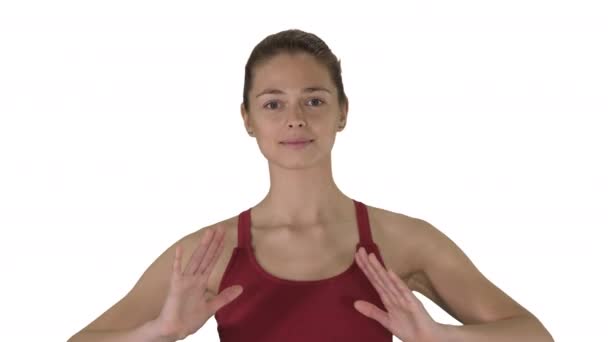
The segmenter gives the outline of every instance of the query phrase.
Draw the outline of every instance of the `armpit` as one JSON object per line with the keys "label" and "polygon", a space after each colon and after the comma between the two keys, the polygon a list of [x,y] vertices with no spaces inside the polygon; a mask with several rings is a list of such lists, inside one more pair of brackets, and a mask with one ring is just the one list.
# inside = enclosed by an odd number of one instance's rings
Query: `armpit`
{"label": "armpit", "polygon": [[406,284],[412,291],[419,292],[427,298],[432,301],[455,319],[460,321],[455,314],[441,298],[435,290],[432,285],[430,281],[423,272],[416,272],[408,275]]}

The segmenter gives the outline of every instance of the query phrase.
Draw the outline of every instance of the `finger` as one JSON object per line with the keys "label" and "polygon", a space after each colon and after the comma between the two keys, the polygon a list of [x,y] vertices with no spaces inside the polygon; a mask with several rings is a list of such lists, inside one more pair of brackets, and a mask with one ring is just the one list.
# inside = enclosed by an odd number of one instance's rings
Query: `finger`
{"label": "finger", "polygon": [[191,256],[187,266],[184,272],[187,275],[191,275],[195,273],[208,248],[209,243],[212,238],[214,234],[214,230],[208,228],[203,232],[202,237],[198,246]]}
{"label": "finger", "polygon": [[215,312],[235,299],[243,292],[243,287],[239,285],[234,285],[223,290],[219,294],[209,301],[209,307],[212,313],[215,314]]}
{"label": "finger", "polygon": [[360,248],[357,257],[361,267],[363,271],[374,287],[380,296],[386,308],[394,305],[389,297],[388,293],[382,284],[380,279],[374,270],[369,262],[366,258],[367,252],[364,251],[364,248]]}
{"label": "finger", "polygon": [[400,291],[403,295],[403,299],[407,301],[410,307],[413,306],[419,308],[422,304],[407,285],[404,281],[403,281],[391,270],[389,270],[389,277],[391,277]]}
{"label": "finger", "polygon": [[215,259],[215,256],[219,250],[219,243],[223,240],[224,232],[218,228],[214,235],[212,240],[206,253],[195,271],[195,274],[201,274],[206,271],[212,260]]}
{"label": "finger", "polygon": [[400,301],[400,297],[402,296],[391,279],[388,276],[387,272],[375,255],[372,253],[370,257],[370,262],[381,280],[383,285],[389,294],[390,298],[395,305],[404,305]]}
{"label": "finger", "polygon": [[388,304],[390,308],[398,307],[399,303],[398,299],[392,291],[387,281],[385,276],[385,272],[381,265],[378,267],[379,264],[375,264],[372,260],[376,260],[374,252],[369,255],[365,255],[365,262],[368,264],[371,271],[375,276],[378,282],[385,293],[386,299],[387,297]]}
{"label": "finger", "polygon": [[364,315],[377,321],[390,331],[389,317],[387,313],[380,309],[375,305],[366,301],[361,300],[357,300],[354,304],[355,308]]}
{"label": "finger", "polygon": [[181,266],[181,261],[183,252],[181,244],[178,243],[175,250],[175,255],[173,265],[173,271],[174,275],[180,276],[182,271]]}
{"label": "finger", "polygon": [[392,270],[393,269],[389,269],[388,273],[390,278],[394,281],[398,289],[408,301],[411,301],[412,292],[404,281],[399,278]]}
{"label": "finger", "polygon": [[[356,257],[359,265],[378,293],[383,296],[380,282],[376,275],[368,261],[366,261],[365,257],[366,253],[367,253],[363,247],[361,247],[358,252]],[[384,302],[384,297],[383,300]]]}
{"label": "finger", "polygon": [[222,249],[223,249],[224,243],[224,239],[220,239],[218,247],[216,250],[211,261],[210,261],[209,265],[205,267],[202,273],[201,274],[200,269],[198,274],[200,274],[198,282],[199,287],[205,289],[207,288],[207,282],[212,270],[213,270],[218,259]]}
{"label": "finger", "polygon": [[393,270],[389,268],[386,273],[388,278],[393,286],[395,292],[397,293],[396,296],[401,307],[405,309],[410,309],[411,304],[410,293],[409,294],[406,287],[402,287],[405,285],[403,281]]}

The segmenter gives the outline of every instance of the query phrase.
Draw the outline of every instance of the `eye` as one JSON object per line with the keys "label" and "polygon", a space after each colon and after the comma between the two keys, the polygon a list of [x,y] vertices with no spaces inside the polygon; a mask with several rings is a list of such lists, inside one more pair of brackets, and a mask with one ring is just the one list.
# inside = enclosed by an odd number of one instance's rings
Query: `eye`
{"label": "eye", "polygon": [[324,101],[318,98],[313,98],[309,101],[317,101],[320,103],[317,105],[312,105],[316,107],[319,106],[324,103]]}
{"label": "eye", "polygon": [[275,109],[278,107],[268,108],[268,105],[276,104],[278,105],[277,101],[271,101],[264,105],[264,108],[269,109]]}
{"label": "eye", "polygon": [[[278,108],[278,102],[276,101],[270,101],[263,106],[263,108],[273,110]],[[308,101],[309,103],[311,102],[316,103],[318,104],[313,104],[313,107],[317,107],[325,103],[324,101],[319,98],[313,98]]]}

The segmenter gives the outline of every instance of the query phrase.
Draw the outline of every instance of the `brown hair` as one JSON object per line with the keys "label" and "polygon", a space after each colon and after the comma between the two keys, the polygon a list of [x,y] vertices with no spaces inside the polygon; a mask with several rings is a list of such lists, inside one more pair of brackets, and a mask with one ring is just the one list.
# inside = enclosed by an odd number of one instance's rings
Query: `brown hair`
{"label": "brown hair", "polygon": [[348,101],[343,87],[340,61],[334,54],[324,41],[314,34],[297,29],[288,29],[268,36],[256,45],[250,55],[245,67],[245,77],[243,95],[243,103],[246,110],[249,111],[248,93],[252,85],[252,71],[255,66],[273,57],[282,52],[292,53],[303,52],[309,53],[320,63],[327,67],[330,77],[334,83],[338,91],[338,98],[340,107]]}

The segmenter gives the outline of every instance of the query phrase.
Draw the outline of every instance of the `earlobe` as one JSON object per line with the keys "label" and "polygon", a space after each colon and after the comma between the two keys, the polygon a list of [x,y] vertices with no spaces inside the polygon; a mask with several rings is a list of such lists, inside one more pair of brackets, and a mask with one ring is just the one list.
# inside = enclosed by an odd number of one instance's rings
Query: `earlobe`
{"label": "earlobe", "polygon": [[345,100],[343,106],[343,115],[346,116],[348,112],[349,106],[349,104],[348,97],[345,96]]}
{"label": "earlobe", "polygon": [[244,123],[247,133],[251,136],[253,136],[253,129],[249,128],[249,119],[247,111],[243,103],[241,103],[240,109],[241,115],[243,119]]}
{"label": "earlobe", "polygon": [[240,108],[240,112],[243,119],[245,120],[247,116],[247,109],[246,111],[245,107],[243,103],[241,103]]}
{"label": "earlobe", "polygon": [[344,116],[340,121],[339,125],[338,126],[338,131],[342,131],[345,128],[346,124],[346,116]]}
{"label": "earlobe", "polygon": [[347,120],[348,106],[348,99],[346,96],[343,106],[342,110],[340,123],[338,127],[338,130],[341,131],[345,128]]}

